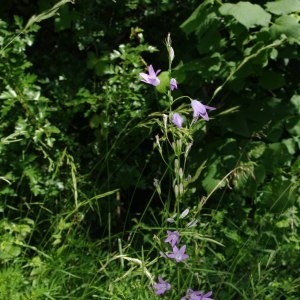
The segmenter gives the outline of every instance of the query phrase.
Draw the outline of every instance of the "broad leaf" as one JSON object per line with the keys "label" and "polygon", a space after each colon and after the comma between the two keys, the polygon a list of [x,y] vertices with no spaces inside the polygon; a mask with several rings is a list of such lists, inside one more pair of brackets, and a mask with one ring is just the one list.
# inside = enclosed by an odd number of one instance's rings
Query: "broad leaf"
{"label": "broad leaf", "polygon": [[296,12],[300,10],[300,1],[298,0],[282,0],[278,1],[274,1],[266,3],[266,5],[267,11],[268,11],[274,14],[279,15],[289,14],[293,12]]}
{"label": "broad leaf", "polygon": [[265,11],[262,7],[256,4],[253,4],[249,2],[240,2],[236,4],[227,3],[221,6],[219,10],[222,15],[229,15],[234,17],[238,22],[242,24],[247,28],[252,28],[258,26],[256,25],[263,26],[268,26],[271,19],[271,15]]}
{"label": "broad leaf", "polygon": [[298,22],[294,17],[289,15],[285,15],[280,17],[276,19],[274,24],[270,27],[270,32],[272,36],[274,39],[279,38],[283,35],[285,35],[291,42],[295,41],[300,44],[300,26]]}
{"label": "broad leaf", "polygon": [[180,28],[187,34],[191,34],[189,33],[196,32],[200,36],[209,29],[211,25],[216,19],[216,14],[214,13],[213,2],[215,1],[210,0],[206,0],[208,1],[205,1],[197,7],[195,11],[191,14],[189,18],[180,25]]}

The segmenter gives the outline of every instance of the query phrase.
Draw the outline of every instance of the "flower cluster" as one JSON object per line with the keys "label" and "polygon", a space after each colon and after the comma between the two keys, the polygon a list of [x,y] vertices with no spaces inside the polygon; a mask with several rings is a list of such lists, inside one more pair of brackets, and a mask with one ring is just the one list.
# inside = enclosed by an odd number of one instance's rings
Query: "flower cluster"
{"label": "flower cluster", "polygon": [[[191,101],[191,105],[193,112],[193,122],[196,122],[200,116],[201,117],[206,121],[210,120],[207,111],[210,110],[215,110],[216,108],[202,104],[201,102],[195,99]],[[161,70],[160,69],[156,71],[154,69],[152,65],[148,65],[148,74],[143,72],[139,74],[141,78],[142,81],[146,83],[151,85],[156,86],[160,85],[160,80],[157,75],[159,74]],[[179,128],[182,128],[183,123],[183,119],[181,115],[178,113],[174,113],[172,117],[172,123]],[[179,88],[178,87],[177,82],[175,78],[171,78],[169,84],[171,92],[172,91]]]}
{"label": "flower cluster", "polygon": [[[168,72],[163,72],[158,76],[161,71],[161,69],[155,70],[151,64],[148,67],[148,73],[143,72],[139,74],[142,81],[157,88],[159,92],[165,91],[167,86],[169,88],[167,95],[171,106],[177,100],[184,98],[188,98],[193,112],[193,117],[191,125],[196,122],[199,118],[203,118],[206,121],[210,120],[207,112],[216,108],[205,105],[196,99],[192,99],[188,96],[180,97],[174,100],[171,93],[178,88],[177,80],[171,77],[171,66],[175,56],[171,43],[170,35],[169,33],[166,41],[166,45],[169,57],[169,65]],[[174,260],[177,264],[188,259],[190,255],[186,254],[187,246],[184,244],[179,246],[180,240],[180,231],[167,231],[167,236],[164,242],[170,244],[172,251],[171,253],[160,252],[162,256],[167,259]],[[175,172],[178,171],[178,181],[174,180],[174,189],[176,200],[179,201],[178,195],[182,195],[184,190],[184,186],[182,181],[183,177],[183,169],[179,167],[180,165],[179,160],[177,157],[174,162],[175,164]],[[205,294],[200,291],[193,291],[190,287],[187,291],[185,296],[180,299],[183,300],[213,300],[209,297],[213,294],[211,291]],[[156,295],[163,295],[172,288],[170,283],[164,280],[159,275],[158,282],[153,285]],[[169,117],[174,125],[179,128],[183,128],[184,118],[177,112],[171,111]],[[182,212],[177,220],[185,218],[189,214],[189,209],[187,209]],[[166,130],[167,127],[168,115],[163,114],[163,125]],[[196,226],[198,220],[193,220],[186,225],[189,228]],[[161,193],[158,180],[154,179],[154,184],[158,193]],[[174,223],[175,216],[166,220],[170,223]],[[159,146],[159,137],[156,135],[156,142]],[[178,141],[177,145],[181,145],[181,140]],[[188,149],[191,147],[191,143],[186,148]],[[174,147],[174,152],[176,153],[175,145]]]}
{"label": "flower cluster", "polygon": [[186,245],[183,245],[179,250],[178,247],[176,245],[179,241],[179,232],[177,231],[167,231],[167,234],[168,236],[165,240],[166,243],[170,243],[170,244],[172,247],[172,253],[167,255],[167,257],[173,259],[178,263],[188,258],[189,257],[186,253],[185,255]]}

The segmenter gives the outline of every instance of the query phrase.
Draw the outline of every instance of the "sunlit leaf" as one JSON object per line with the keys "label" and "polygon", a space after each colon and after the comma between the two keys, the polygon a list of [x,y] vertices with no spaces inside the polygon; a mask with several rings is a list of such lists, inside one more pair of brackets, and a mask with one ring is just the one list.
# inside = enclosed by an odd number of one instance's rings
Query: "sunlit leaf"
{"label": "sunlit leaf", "polygon": [[271,15],[265,11],[262,7],[256,4],[253,4],[249,2],[239,2],[236,4],[226,3],[221,6],[219,10],[222,15],[230,15],[234,17],[238,22],[242,24],[247,28],[252,28],[258,26],[256,25],[263,26],[268,26],[271,19]]}

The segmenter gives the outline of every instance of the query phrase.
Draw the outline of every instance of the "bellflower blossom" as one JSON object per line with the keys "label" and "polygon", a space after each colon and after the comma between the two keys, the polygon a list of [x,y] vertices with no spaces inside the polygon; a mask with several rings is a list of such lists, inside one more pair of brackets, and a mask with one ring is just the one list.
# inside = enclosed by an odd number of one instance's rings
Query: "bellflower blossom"
{"label": "bellflower blossom", "polygon": [[188,289],[185,297],[181,298],[181,300],[213,300],[212,298],[208,298],[212,295],[212,293],[211,291],[205,294],[204,294],[200,291],[193,291],[192,289]]}
{"label": "bellflower blossom", "polygon": [[186,245],[183,245],[179,250],[175,245],[173,248],[173,253],[166,255],[170,258],[173,258],[178,263],[188,258],[189,257],[186,253],[185,255]]}
{"label": "bellflower blossom", "polygon": [[181,219],[185,218],[188,214],[189,212],[189,208],[186,209],[181,213],[179,218]]}
{"label": "bellflower blossom", "polygon": [[154,292],[158,295],[162,295],[163,294],[167,291],[171,289],[171,284],[165,281],[159,276],[158,279],[159,283],[153,285],[153,286],[156,291]]}
{"label": "bellflower blossom", "polygon": [[169,243],[172,247],[173,248],[179,241],[179,232],[177,231],[168,231],[167,229],[167,233],[168,237],[164,240],[164,242]]}
{"label": "bellflower blossom", "polygon": [[152,65],[149,65],[148,69],[148,73],[150,74],[142,73],[139,74],[142,79],[141,80],[146,83],[154,86],[158,86],[160,84],[160,80],[157,76],[157,74],[162,70],[158,70],[155,72]]}
{"label": "bellflower blossom", "polygon": [[172,117],[172,123],[178,127],[180,128],[182,127],[183,119],[180,115],[179,113],[174,113]]}
{"label": "bellflower blossom", "polygon": [[196,100],[193,100],[192,99],[191,104],[193,111],[193,116],[194,120],[196,120],[200,117],[201,117],[205,120],[208,121],[209,119],[207,112],[207,110],[213,110],[217,109],[214,107],[203,105],[200,101]]}
{"label": "bellflower blossom", "polygon": [[170,88],[172,92],[173,90],[178,88],[176,79],[174,78],[173,77],[170,81]]}

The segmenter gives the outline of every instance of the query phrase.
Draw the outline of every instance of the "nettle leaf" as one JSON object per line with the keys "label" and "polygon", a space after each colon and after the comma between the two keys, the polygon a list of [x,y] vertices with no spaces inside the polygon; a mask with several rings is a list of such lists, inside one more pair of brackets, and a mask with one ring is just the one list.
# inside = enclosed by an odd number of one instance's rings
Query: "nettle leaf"
{"label": "nettle leaf", "polygon": [[280,15],[289,14],[300,10],[300,1],[298,0],[278,0],[280,1],[276,1],[268,2],[266,4],[266,10],[276,15]]}
{"label": "nettle leaf", "polygon": [[234,17],[238,22],[242,24],[247,28],[252,28],[257,26],[268,26],[271,19],[271,15],[265,11],[262,7],[256,4],[253,4],[249,2],[240,2],[236,4],[227,3],[221,6],[219,10],[222,15],[229,15]]}
{"label": "nettle leaf", "polygon": [[300,24],[299,24],[297,19],[290,15],[285,15],[276,19],[274,23],[270,28],[270,33],[273,39],[279,38],[283,35],[285,35],[291,42],[295,41],[299,43],[300,43]]}

